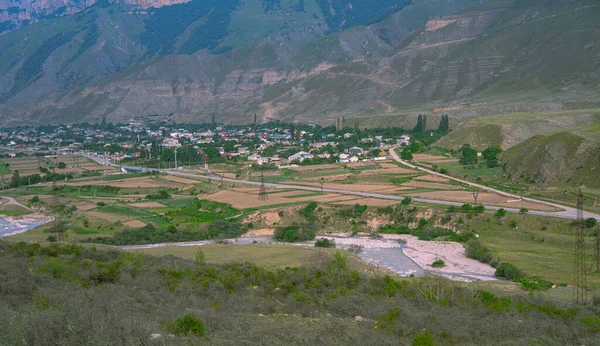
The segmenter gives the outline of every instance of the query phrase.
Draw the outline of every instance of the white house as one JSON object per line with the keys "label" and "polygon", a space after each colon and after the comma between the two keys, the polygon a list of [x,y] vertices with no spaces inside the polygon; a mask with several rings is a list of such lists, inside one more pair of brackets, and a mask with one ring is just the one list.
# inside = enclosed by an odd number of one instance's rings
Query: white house
{"label": "white house", "polygon": [[297,153],[288,157],[288,162],[292,162],[293,161],[298,160],[301,162],[305,160],[306,159],[311,159],[315,156],[314,155],[303,151],[301,151]]}

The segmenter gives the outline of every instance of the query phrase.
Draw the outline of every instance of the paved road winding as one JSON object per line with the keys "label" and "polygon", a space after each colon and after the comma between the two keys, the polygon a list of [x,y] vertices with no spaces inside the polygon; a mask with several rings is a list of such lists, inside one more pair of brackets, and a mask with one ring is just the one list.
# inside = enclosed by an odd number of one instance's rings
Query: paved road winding
{"label": "paved road winding", "polygon": [[[103,158],[86,154],[77,154],[95,161],[100,164],[132,170],[137,170],[158,171],[161,173],[170,175],[196,179],[256,186],[260,186],[261,182],[256,182],[244,180],[227,178],[216,176],[199,175],[194,173],[188,173],[177,170],[169,170],[128,166],[120,166],[112,163]],[[349,195],[354,195],[363,197],[402,201],[406,196],[389,195],[362,191],[332,189],[306,186],[270,183],[265,183],[265,187],[277,189],[291,189],[315,192],[322,192]],[[576,209],[574,208],[532,199],[526,199],[535,202],[550,205],[563,210],[555,212],[535,211],[529,211],[529,214],[539,215],[569,219],[576,219]],[[463,203],[439,200],[435,200],[422,198],[411,198],[415,201],[424,203],[453,206],[462,206]],[[488,190],[498,191],[481,185],[463,181],[431,171],[434,174],[467,184],[474,186],[480,185],[482,189]],[[584,217],[594,217],[600,221],[600,215],[585,212]],[[407,164],[409,167],[421,170],[428,171],[419,167],[408,164],[400,160],[402,164]],[[519,209],[513,208],[502,208],[509,212],[519,212]],[[493,210],[501,209],[501,207],[491,206],[486,205],[486,209]],[[520,196],[510,195],[516,198],[520,198]],[[506,195],[506,193],[499,191],[502,195]]]}
{"label": "paved road winding", "polygon": [[[561,209],[561,211],[548,213],[546,212],[538,212],[530,211],[529,214],[534,214],[552,216],[571,219],[576,219],[577,215],[577,210],[575,208],[554,203],[521,196],[509,193],[483,185],[471,182],[440,173],[429,169],[412,164],[401,159],[395,151],[396,147],[389,150],[389,151],[393,159],[399,163],[408,167],[436,176],[448,179],[492,193],[511,198],[523,200],[551,206],[557,209]],[[600,215],[586,211],[584,214],[584,218],[595,218],[600,222]],[[494,209],[491,207],[486,207],[489,209]],[[506,208],[504,209],[508,210],[510,209]]]}

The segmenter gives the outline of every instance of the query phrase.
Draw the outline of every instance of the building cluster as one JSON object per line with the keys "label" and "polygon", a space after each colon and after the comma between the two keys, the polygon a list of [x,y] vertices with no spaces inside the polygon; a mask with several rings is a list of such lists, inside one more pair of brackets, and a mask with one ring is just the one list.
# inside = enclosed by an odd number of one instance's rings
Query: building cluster
{"label": "building cluster", "polygon": [[[200,155],[210,150],[224,159],[248,160],[260,165],[270,163],[282,166],[293,164],[302,164],[330,162],[350,163],[366,160],[385,160],[384,151],[394,146],[410,145],[410,136],[405,134],[397,135],[373,135],[365,131],[346,132],[336,131],[334,127],[325,128],[315,125],[274,124],[241,126],[230,126],[158,125],[148,125],[140,121],[132,121],[126,124],[82,124],[13,129],[0,132],[0,146],[8,150],[11,155],[16,155],[17,152],[47,150],[72,151],[87,151],[114,160],[142,158],[151,158],[166,149],[175,151],[183,147],[192,148]],[[10,153],[14,147],[15,153]]]}

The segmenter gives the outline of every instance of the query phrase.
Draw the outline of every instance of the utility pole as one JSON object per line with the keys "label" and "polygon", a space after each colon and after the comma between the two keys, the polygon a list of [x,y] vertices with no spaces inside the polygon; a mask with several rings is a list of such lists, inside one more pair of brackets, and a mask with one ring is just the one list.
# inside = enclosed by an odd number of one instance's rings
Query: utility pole
{"label": "utility pole", "polygon": [[585,259],[585,226],[583,216],[584,197],[580,187],[577,202],[577,217],[575,235],[575,245],[576,247],[575,252],[573,292],[573,302],[576,303],[585,304],[587,300],[587,292],[586,275],[587,275]]}
{"label": "utility pole", "polygon": [[177,169],[177,147],[175,147],[174,154],[175,163],[175,167],[173,168]]}
{"label": "utility pole", "polygon": [[[54,236],[54,241],[60,242],[64,241],[64,234],[66,230],[64,222],[62,218],[62,206],[60,202],[59,190],[56,184],[56,168],[58,165],[59,160],[58,153],[58,146],[57,144],[56,153],[56,163],[52,169],[53,173],[52,182],[52,190],[53,194],[51,206],[51,210],[53,217],[52,223],[50,229]],[[50,237],[49,236],[49,241],[52,241]]]}
{"label": "utility pole", "polygon": [[596,242],[595,255],[596,269],[596,273],[600,273],[600,225],[597,226]]}
{"label": "utility pole", "polygon": [[264,181],[264,174],[261,170],[261,182],[259,194],[258,199],[260,201],[266,201],[268,198],[266,191],[266,187]]}

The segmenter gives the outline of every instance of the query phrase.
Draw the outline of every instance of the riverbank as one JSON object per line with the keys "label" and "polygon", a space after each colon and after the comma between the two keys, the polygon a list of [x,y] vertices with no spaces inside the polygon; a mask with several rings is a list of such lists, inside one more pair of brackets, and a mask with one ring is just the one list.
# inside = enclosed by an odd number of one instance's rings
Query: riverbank
{"label": "riverbank", "polygon": [[46,216],[42,214],[37,213],[23,216],[12,216],[0,217],[0,238],[6,237],[26,232],[42,225],[52,220]]}

